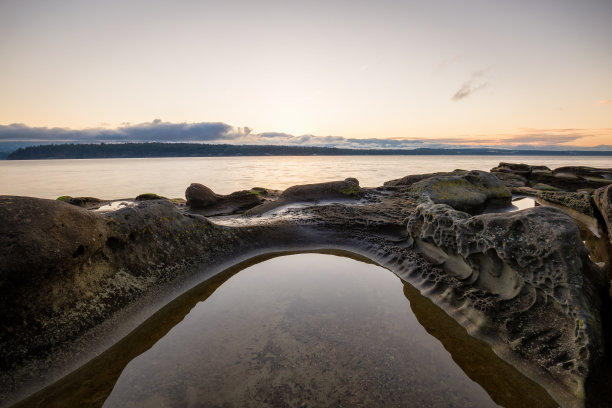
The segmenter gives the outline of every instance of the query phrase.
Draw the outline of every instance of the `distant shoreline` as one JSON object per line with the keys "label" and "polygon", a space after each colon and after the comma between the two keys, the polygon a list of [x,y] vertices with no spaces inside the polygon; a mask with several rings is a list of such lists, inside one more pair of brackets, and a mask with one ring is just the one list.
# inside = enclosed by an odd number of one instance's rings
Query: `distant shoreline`
{"label": "distant shoreline", "polygon": [[550,150],[515,150],[480,148],[443,149],[427,148],[420,148],[411,150],[401,149],[353,149],[326,147],[258,145],[201,144],[190,143],[123,143],[119,144],[57,144],[33,146],[18,149],[6,156],[7,160],[75,159],[114,158],[152,158],[175,157],[218,157],[263,156],[361,156],[384,155],[426,155],[461,156],[469,155],[486,156],[612,156],[612,151],[591,151],[569,150],[562,151]]}

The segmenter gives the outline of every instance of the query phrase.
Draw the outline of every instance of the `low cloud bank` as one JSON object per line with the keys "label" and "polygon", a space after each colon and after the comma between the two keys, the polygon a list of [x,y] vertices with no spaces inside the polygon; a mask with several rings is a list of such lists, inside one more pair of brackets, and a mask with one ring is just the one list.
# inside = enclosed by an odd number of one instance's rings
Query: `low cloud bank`
{"label": "low cloud bank", "polygon": [[526,129],[516,134],[463,136],[437,139],[413,138],[347,138],[340,136],[293,135],[279,132],[256,133],[249,127],[235,127],[219,122],[185,123],[169,123],[157,119],[151,122],[123,125],[115,129],[93,128],[79,130],[64,128],[30,127],[24,124],[0,125],[0,144],[5,145],[24,144],[22,145],[60,143],[109,143],[132,142],[174,142],[273,145],[336,147],[360,149],[404,149],[427,148],[467,148],[471,147],[505,149],[576,150],[612,150],[612,145],[603,145],[588,147],[573,146],[568,143],[603,134],[612,135],[612,129],[600,129],[593,131],[578,129]]}

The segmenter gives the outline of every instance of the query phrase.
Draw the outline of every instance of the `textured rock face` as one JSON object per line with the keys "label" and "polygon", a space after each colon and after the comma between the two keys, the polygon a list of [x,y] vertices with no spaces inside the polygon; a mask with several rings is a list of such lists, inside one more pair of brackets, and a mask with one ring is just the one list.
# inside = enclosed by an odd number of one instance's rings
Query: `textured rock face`
{"label": "textured rock face", "polygon": [[[473,216],[457,209],[477,211],[492,201],[510,202],[510,194],[497,177],[481,171],[457,171],[445,174],[408,177],[386,189],[361,189],[356,179],[291,187],[281,194],[260,188],[221,196],[202,186],[210,205],[201,209],[177,207],[167,200],[146,200],[109,213],[90,212],[57,201],[10,197],[0,197],[0,245],[13,250],[0,252],[1,278],[0,307],[5,317],[0,324],[0,406],[2,402],[2,387],[10,388],[17,377],[38,376],[53,363],[71,361],[66,354],[58,353],[58,345],[71,344],[87,329],[107,328],[115,311],[131,313],[151,292],[168,290],[166,284],[193,278],[195,274],[258,251],[271,251],[329,247],[355,250],[384,265],[432,299],[472,333],[492,346],[496,353],[540,383],[564,406],[581,406],[582,385],[602,351],[599,294],[605,292],[603,280],[588,257],[576,224],[559,210],[542,207],[511,213],[498,213]],[[338,202],[291,208],[259,218],[224,218],[225,227],[213,223],[200,215],[234,211],[267,200],[246,214],[259,214],[292,202],[314,202],[328,199]],[[538,193],[585,214],[589,193]],[[610,218],[610,189],[600,189],[594,196],[598,211]],[[552,177],[550,170],[527,167],[530,175],[537,171]],[[500,173],[513,180],[519,177],[512,173]],[[189,262],[200,265],[194,273]],[[22,365],[36,360],[38,365]]]}
{"label": "textured rock face", "polygon": [[361,196],[362,191],[359,185],[359,181],[355,178],[348,178],[342,181],[337,181],[321,183],[293,186],[287,189],[281,194],[281,198],[285,199],[304,200],[315,200]]}
{"label": "textured rock face", "polygon": [[281,206],[297,202],[310,202],[322,200],[345,199],[354,199],[363,196],[363,191],[359,185],[359,181],[354,178],[348,178],[342,181],[339,181],[293,186],[283,191],[279,198],[274,201],[264,203],[245,212],[248,216],[259,215],[272,210]]}
{"label": "textured rock face", "polygon": [[557,176],[560,175],[565,175],[579,177],[583,177],[600,178],[605,179],[612,180],[612,169],[602,169],[590,167],[580,166],[567,166],[565,167],[557,168],[553,171],[553,175]]}
{"label": "textured rock face", "polygon": [[548,202],[560,205],[571,209],[585,215],[592,217],[593,215],[593,209],[590,200],[590,195],[586,192],[571,192],[549,191],[541,191],[529,188],[519,188],[514,191],[542,199]]}
{"label": "textured rock face", "polygon": [[533,186],[540,184],[543,190],[548,186],[565,191],[576,191],[582,189],[591,189],[598,188],[609,185],[612,181],[612,170],[608,169],[600,169],[580,166],[562,167],[551,171],[548,167],[542,166],[534,166],[523,164],[506,163],[502,162],[496,167],[490,170],[494,173],[509,173],[523,177]]}
{"label": "textured rock face", "polygon": [[267,189],[259,189],[247,190],[235,192],[229,195],[219,195],[214,193],[210,188],[198,183],[192,183],[187,189],[185,193],[188,206],[199,214],[206,216],[225,215],[232,214],[246,210],[256,206],[263,202],[263,198],[267,193]]}
{"label": "textured rock face", "polygon": [[428,178],[412,184],[410,190],[415,194],[423,198],[427,197],[435,203],[442,204],[447,204],[456,209],[474,214],[483,210],[487,204],[509,205],[511,200],[511,194],[505,186],[492,174],[481,171],[470,171],[460,175],[437,176]]}
{"label": "textured rock face", "polygon": [[[106,319],[118,310],[152,288],[174,279],[182,272],[179,267],[190,260],[219,257],[223,259],[237,241],[233,233],[211,223],[203,217],[183,214],[168,200],[144,201],[135,206],[104,214],[88,211],[60,201],[21,197],[0,196],[0,245],[4,248],[0,253],[0,262],[2,274],[0,289],[0,309],[3,315],[0,326],[0,401],[5,387],[11,389],[14,374],[19,370],[25,377],[37,376],[54,362],[63,360],[62,347]],[[42,362],[39,370],[27,371],[30,360]]]}
{"label": "textured rock face", "polygon": [[3,249],[0,253],[0,262],[3,274],[0,278],[0,287],[15,282],[34,281],[44,274],[54,275],[59,271],[73,267],[84,259],[88,258],[104,244],[106,237],[106,229],[103,220],[95,214],[58,200],[47,200],[25,197],[0,196],[0,245]]}
{"label": "textured rock face", "polygon": [[[581,397],[588,370],[602,355],[600,305],[596,291],[602,283],[596,275],[580,237],[579,229],[569,216],[554,208],[538,207],[513,213],[480,215],[472,217],[445,205],[422,203],[408,221],[407,228],[415,249],[433,263],[443,268],[455,283],[445,285],[444,295],[447,308],[456,307],[457,314],[466,313],[471,322],[466,325],[474,333],[496,332],[492,344],[501,340],[511,351],[510,359],[521,360],[526,371],[534,373],[545,372],[555,380],[551,387],[561,393],[568,391],[575,396]],[[483,315],[477,319],[470,310],[481,310]]]}
{"label": "textured rock face", "polygon": [[509,188],[522,187],[527,185],[527,179],[517,174],[510,173],[504,172],[494,172],[490,172],[499,179],[502,183],[504,185]]}
{"label": "textured rock face", "polygon": [[213,205],[217,202],[218,198],[216,194],[209,188],[199,183],[193,183],[185,190],[185,195],[187,202],[188,206],[194,209],[199,209],[208,207]]}
{"label": "textured rock face", "polygon": [[90,208],[101,204],[105,201],[99,198],[91,197],[75,197],[63,196],[58,198],[58,200],[63,201],[76,206],[86,208]]}
{"label": "textured rock face", "polygon": [[388,181],[384,182],[384,187],[392,187],[409,186],[419,181],[423,180],[427,178],[438,176],[443,176],[455,174],[452,172],[437,172],[439,173],[434,173],[414,175],[409,175],[402,178]]}
{"label": "textured rock face", "polygon": [[612,244],[612,185],[607,187],[606,187],[595,190],[593,194],[593,198],[594,202],[602,217],[606,226],[609,239]]}
{"label": "textured rock face", "polygon": [[523,164],[500,162],[498,166],[492,169],[491,168],[491,172],[500,172],[511,173],[519,175],[525,178],[530,178],[533,172],[550,174],[551,170],[545,166],[535,166],[531,165]]}

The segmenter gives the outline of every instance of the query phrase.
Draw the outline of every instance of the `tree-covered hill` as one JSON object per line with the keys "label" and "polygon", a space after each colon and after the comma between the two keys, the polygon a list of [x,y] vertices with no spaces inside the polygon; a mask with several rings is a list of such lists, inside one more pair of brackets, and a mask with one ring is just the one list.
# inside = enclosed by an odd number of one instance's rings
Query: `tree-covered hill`
{"label": "tree-covered hill", "polygon": [[412,150],[398,149],[352,149],[325,147],[299,146],[253,145],[205,144],[183,143],[119,143],[115,144],[56,144],[33,146],[20,148],[8,155],[8,160],[59,159],[114,158],[180,157],[248,156],[299,156],[322,155],[328,156],[337,155],[551,155],[612,156],[612,151],[555,151],[533,150],[512,150],[477,148],[449,149],[439,149],[421,148]]}

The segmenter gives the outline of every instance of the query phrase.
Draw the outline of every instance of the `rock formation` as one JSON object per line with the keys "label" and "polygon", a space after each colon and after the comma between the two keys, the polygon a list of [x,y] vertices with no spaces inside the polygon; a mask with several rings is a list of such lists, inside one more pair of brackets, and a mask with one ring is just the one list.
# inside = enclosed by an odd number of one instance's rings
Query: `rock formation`
{"label": "rock formation", "polygon": [[503,173],[516,175],[524,178],[534,187],[540,183],[543,188],[550,189],[550,187],[564,191],[576,191],[580,189],[594,189],[607,186],[612,183],[612,177],[609,169],[599,169],[581,166],[563,167],[553,170],[545,166],[534,166],[523,164],[501,163],[490,171],[494,174]]}
{"label": "rock formation", "polygon": [[596,267],[589,261],[586,248],[582,243],[578,227],[571,218],[559,210],[548,207],[538,207],[511,213],[477,215],[473,217],[442,204],[422,203],[409,219],[407,227],[415,249],[433,264],[438,265],[448,273],[443,283],[424,279],[420,285],[433,285],[428,291],[453,314],[462,319],[469,330],[486,338],[490,330],[496,334],[488,341],[495,346],[500,341],[510,349],[499,353],[520,356],[535,364],[526,366],[524,370],[544,371],[558,383],[551,384],[560,394],[570,389],[570,394],[581,395],[586,373],[603,355],[599,297],[596,290],[604,285]]}
{"label": "rock formation", "polygon": [[206,216],[227,215],[245,211],[260,204],[264,201],[264,196],[268,195],[268,190],[261,188],[256,188],[249,190],[238,191],[226,196],[215,194],[210,188],[198,183],[192,183],[186,190],[185,195],[188,206],[199,214]]}
{"label": "rock formation", "polygon": [[594,191],[593,196],[593,200],[598,212],[602,219],[606,228],[610,242],[612,243],[612,184],[611,186],[603,187]]}
{"label": "rock formation", "polygon": [[[487,342],[497,354],[543,385],[560,404],[567,407],[584,405],[584,384],[605,353],[601,322],[609,313],[602,303],[607,288],[602,270],[591,261],[575,220],[557,209],[546,206],[510,213],[479,214],[485,207],[509,205],[511,197],[508,184],[532,183],[540,175],[566,180],[568,169],[559,178],[549,168],[503,163],[496,168],[506,185],[492,174],[478,170],[404,177],[376,189],[362,189],[356,179],[291,187],[280,194],[259,188],[222,196],[200,184],[192,184],[186,191],[187,207],[180,207],[163,198],[136,202],[131,206],[107,213],[95,212],[57,201],[21,197],[0,197],[0,245],[8,250],[0,253],[0,306],[5,317],[0,327],[0,401],[35,388],[39,374],[47,381],[71,368],[65,365],[76,356],[91,357],[101,333],[119,336],[130,330],[171,297],[186,289],[205,270],[213,273],[259,253],[312,248],[340,248],[360,253],[384,266],[421,291],[477,337]],[[592,210],[588,193],[535,192],[515,186],[513,191],[530,194],[599,221],[610,229],[610,186],[595,191]],[[606,173],[574,168],[575,181],[586,177],[605,180]],[[201,215],[242,214],[222,221]],[[141,316],[133,321],[124,317],[133,315]],[[285,205],[283,212],[270,211]]]}
{"label": "rock formation", "polygon": [[285,190],[276,200],[266,202],[247,211],[245,214],[250,216],[255,215],[259,215],[282,206],[298,202],[314,202],[322,200],[331,200],[338,199],[342,200],[360,198],[364,191],[360,188],[358,180],[354,178],[348,178],[343,181],[338,181],[303,185],[293,186]]}
{"label": "rock formation", "polygon": [[426,178],[411,185],[410,190],[415,194],[422,197],[428,197],[435,203],[447,204],[458,210],[474,214],[482,211],[488,205],[506,206],[510,204],[511,198],[511,193],[496,177],[488,173],[480,171],[470,171]]}

